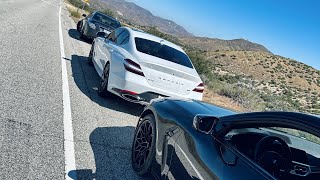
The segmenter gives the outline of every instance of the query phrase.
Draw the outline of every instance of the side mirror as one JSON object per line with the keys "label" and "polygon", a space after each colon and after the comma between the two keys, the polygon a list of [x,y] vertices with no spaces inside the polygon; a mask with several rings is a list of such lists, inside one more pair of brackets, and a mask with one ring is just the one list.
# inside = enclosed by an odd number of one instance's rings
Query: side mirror
{"label": "side mirror", "polygon": [[83,18],[84,17],[88,16],[86,14],[82,14]]}
{"label": "side mirror", "polygon": [[105,38],[106,37],[106,33],[104,32],[98,32],[97,31],[96,36],[99,37]]}
{"label": "side mirror", "polygon": [[194,117],[193,124],[193,128],[200,132],[207,134],[210,134],[212,130],[219,120],[218,118],[213,116],[207,115],[197,115]]}

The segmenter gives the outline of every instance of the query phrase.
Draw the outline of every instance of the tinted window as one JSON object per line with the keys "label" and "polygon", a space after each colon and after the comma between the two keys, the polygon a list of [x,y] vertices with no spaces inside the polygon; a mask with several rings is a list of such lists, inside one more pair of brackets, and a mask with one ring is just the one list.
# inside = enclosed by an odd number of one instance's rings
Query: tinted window
{"label": "tinted window", "polygon": [[122,26],[121,25],[118,21],[117,21],[105,15],[98,13],[97,13],[91,18],[94,20],[106,25],[114,28],[115,29]]}
{"label": "tinted window", "polygon": [[194,68],[193,67],[189,58],[186,54],[173,48],[163,44],[156,42],[140,38],[135,38],[136,48],[139,52],[140,52],[154,56],[160,58],[179,64],[190,68]]}
{"label": "tinted window", "polygon": [[126,30],[125,30],[121,32],[116,39],[115,43],[119,45],[124,44],[126,43],[126,39],[128,39],[129,35],[128,31]]}
{"label": "tinted window", "polygon": [[129,33],[128,35],[123,41],[121,44],[125,44],[129,42]]}
{"label": "tinted window", "polygon": [[116,37],[115,35],[115,31],[114,31],[108,35],[107,39],[111,40],[109,41],[114,41]]}
{"label": "tinted window", "polygon": [[119,35],[125,30],[121,29],[115,29],[117,30],[113,31],[111,36],[109,37],[111,38],[107,38],[114,42],[116,43],[116,40]]}

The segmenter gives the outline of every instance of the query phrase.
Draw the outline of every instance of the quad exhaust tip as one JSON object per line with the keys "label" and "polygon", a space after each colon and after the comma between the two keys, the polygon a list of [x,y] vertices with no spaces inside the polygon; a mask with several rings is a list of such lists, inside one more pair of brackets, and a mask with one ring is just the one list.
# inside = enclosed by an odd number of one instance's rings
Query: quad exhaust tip
{"label": "quad exhaust tip", "polygon": [[141,98],[137,97],[139,96],[136,96],[129,94],[122,94],[121,96],[127,100],[133,102],[137,102],[141,101]]}

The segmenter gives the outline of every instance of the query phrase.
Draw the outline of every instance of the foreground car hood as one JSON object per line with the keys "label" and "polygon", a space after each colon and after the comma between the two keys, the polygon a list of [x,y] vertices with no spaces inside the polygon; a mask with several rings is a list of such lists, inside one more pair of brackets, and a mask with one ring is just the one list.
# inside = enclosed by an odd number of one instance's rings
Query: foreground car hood
{"label": "foreground car hood", "polygon": [[[151,102],[151,105],[155,107],[161,114],[165,114],[168,117],[172,117],[166,119],[174,119],[178,117],[182,119],[193,119],[194,116],[198,114],[205,114],[214,116],[219,117],[225,116],[232,115],[236,114],[236,112],[217,106],[207,103],[195,100],[186,100],[171,98],[165,98],[161,99],[156,99]],[[170,114],[166,113],[170,111]],[[191,120],[190,123],[192,123]]]}

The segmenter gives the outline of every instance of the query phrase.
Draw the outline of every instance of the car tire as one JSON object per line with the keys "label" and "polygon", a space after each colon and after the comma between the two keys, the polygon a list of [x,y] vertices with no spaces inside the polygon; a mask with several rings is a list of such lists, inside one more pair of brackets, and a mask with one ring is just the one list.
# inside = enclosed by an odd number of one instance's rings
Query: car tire
{"label": "car tire", "polygon": [[80,39],[83,39],[84,41],[85,37],[83,30],[80,30]]}
{"label": "car tire", "polygon": [[83,28],[84,25],[82,21],[81,25],[79,33],[80,31],[80,39],[85,40],[86,40],[86,35],[84,33],[84,26]]}
{"label": "car tire", "polygon": [[143,117],[142,121],[138,124],[136,129],[135,131],[134,138],[132,146],[132,151],[131,155],[132,165],[133,170],[140,176],[149,176],[150,174],[152,165],[155,158],[156,148],[156,125],[154,115],[150,114],[144,117]]}
{"label": "car tire", "polygon": [[100,83],[98,87],[98,94],[99,96],[104,98],[105,97],[109,96],[110,94],[107,89],[108,87],[109,75],[110,67],[110,63],[107,63],[105,66],[101,79]]}
{"label": "car tire", "polygon": [[77,31],[80,32],[81,31],[81,27],[82,21],[79,21],[77,24]]}
{"label": "car tire", "polygon": [[93,65],[93,54],[94,48],[94,44],[93,42],[88,56],[88,63],[89,65]]}

